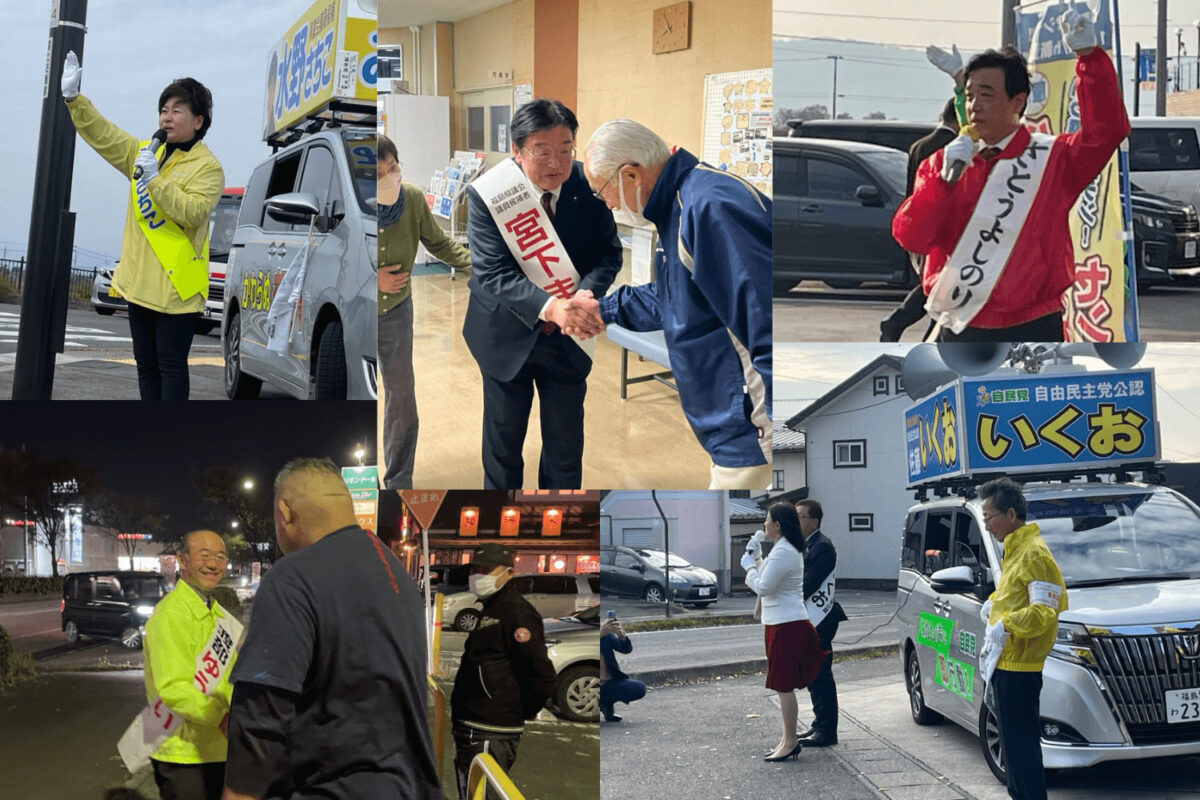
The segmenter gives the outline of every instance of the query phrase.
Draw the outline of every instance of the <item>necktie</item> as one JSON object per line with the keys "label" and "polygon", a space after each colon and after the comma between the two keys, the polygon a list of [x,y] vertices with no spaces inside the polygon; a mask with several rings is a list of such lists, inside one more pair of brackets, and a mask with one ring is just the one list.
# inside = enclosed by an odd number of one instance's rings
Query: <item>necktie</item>
{"label": "necktie", "polygon": [[[551,202],[553,198],[552,192],[546,191],[541,195],[541,204],[549,220],[553,223],[555,216],[551,206]],[[552,335],[558,330],[558,326],[553,322],[544,320],[541,324],[541,330],[543,334]]]}
{"label": "necktie", "polygon": [[983,148],[980,154],[985,161],[989,161],[995,159],[1002,152],[1002,148],[994,146]]}

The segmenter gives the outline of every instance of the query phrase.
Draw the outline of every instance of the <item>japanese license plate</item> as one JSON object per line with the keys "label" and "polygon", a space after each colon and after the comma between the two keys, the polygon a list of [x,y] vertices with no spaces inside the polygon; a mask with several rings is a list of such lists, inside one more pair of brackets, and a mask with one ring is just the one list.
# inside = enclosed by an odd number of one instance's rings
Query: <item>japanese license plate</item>
{"label": "japanese license plate", "polygon": [[1166,720],[1168,724],[1177,723],[1200,722],[1200,689],[1168,690],[1164,695],[1165,701]]}
{"label": "japanese license plate", "polygon": [[111,284],[107,291],[107,296],[115,298],[120,298],[121,296]]}
{"label": "japanese license plate", "polygon": [[698,596],[702,596],[702,597],[710,595],[711,589],[707,587],[703,587],[698,589]]}
{"label": "japanese license plate", "polygon": [[1187,259],[1191,259],[1195,257],[1197,252],[1197,245],[1196,241],[1185,242],[1184,251],[1184,257]]}

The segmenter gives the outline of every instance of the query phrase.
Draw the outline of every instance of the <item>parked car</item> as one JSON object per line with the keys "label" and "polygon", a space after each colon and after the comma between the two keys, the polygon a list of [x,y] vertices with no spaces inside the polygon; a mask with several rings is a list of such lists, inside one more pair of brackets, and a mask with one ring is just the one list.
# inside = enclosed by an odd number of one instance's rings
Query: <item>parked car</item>
{"label": "parked car", "polygon": [[260,581],[247,582],[245,585],[239,585],[235,587],[235,591],[238,601],[244,604],[252,602],[260,585]]}
{"label": "parked car", "polygon": [[127,301],[112,288],[112,278],[113,268],[102,268],[96,272],[94,277],[91,298],[92,305],[97,313],[103,316],[111,316],[118,310],[126,311],[128,307]]}
{"label": "parked car", "polygon": [[1200,209],[1200,117],[1139,117],[1131,118],[1132,129],[1129,138],[1129,166],[1132,179],[1148,191],[1175,201],[1190,204],[1196,211]]}
{"label": "parked car", "polygon": [[850,120],[846,119],[826,120],[787,120],[790,137],[833,139],[866,143],[893,148],[907,153],[913,143],[933,131],[937,125],[932,122],[913,122],[890,120]]}
{"label": "parked car", "polygon": [[[1024,485],[1028,522],[1036,522],[1063,575],[1070,608],[1059,615],[1057,639],[1044,665],[1040,708],[1042,761],[1047,769],[1086,767],[1106,761],[1200,754],[1200,726],[1194,698],[1200,687],[1200,645],[1200,507],[1170,488],[1140,483],[1029,483]],[[1002,548],[985,530],[980,502],[971,491],[967,496],[948,496],[917,503],[909,510],[904,526],[898,586],[899,654],[913,721],[924,726],[948,718],[978,736],[983,757],[998,780],[1006,782],[996,718],[984,701],[977,653],[985,637],[979,611],[1003,571]]]}
{"label": "parked car", "polygon": [[904,288],[915,285],[916,276],[907,253],[891,237],[891,220],[905,196],[907,156],[894,148],[856,142],[821,139],[778,137],[774,139],[773,272],[774,295],[783,297],[799,280],[820,280],[837,289],[855,288],[868,281]]}
{"label": "parked car", "polygon": [[1138,288],[1196,278],[1200,273],[1200,221],[1195,210],[1190,204],[1147,192],[1137,184],[1133,184],[1131,198],[1137,280]]}
{"label": "parked car", "polygon": [[[515,575],[511,580],[518,586],[520,592],[544,618],[555,618],[568,615],[599,603],[599,579],[594,575],[571,573],[532,573]],[[476,597],[470,592],[461,592],[444,597],[442,627],[452,627],[457,630],[467,632],[474,630],[480,618],[482,606]]]}
{"label": "parked car", "polygon": [[118,638],[126,648],[140,649],[145,630],[145,622],[151,615],[157,602],[166,594],[165,580],[161,574],[154,572],[122,571],[93,571],[68,574],[65,578],[60,606],[61,626],[69,642],[76,643],[82,635]]}
{"label": "parked car", "polygon": [[[300,399],[374,399],[375,393],[377,293],[376,155],[375,128],[348,126],[316,132],[282,148],[256,167],[248,181],[231,246],[224,295],[223,345],[225,390],[230,399],[256,398],[264,381]],[[286,352],[268,350],[268,311],[276,301],[279,284],[312,238]]]}
{"label": "parked car", "polygon": [[577,722],[599,722],[600,657],[599,646],[600,608],[597,604],[573,614],[545,624],[545,639],[549,655],[558,676],[558,688],[551,705],[558,716]]}
{"label": "parked car", "polygon": [[209,331],[219,327],[223,319],[225,278],[229,255],[244,192],[244,187],[226,187],[210,218],[209,243],[209,289],[203,314],[204,321],[211,323]]}
{"label": "parked car", "polygon": [[[667,555],[663,550],[620,546],[600,546],[600,586],[603,591],[616,595],[638,597],[653,603],[663,602],[665,597]],[[670,576],[671,596],[674,601],[702,609],[717,602],[719,591],[715,574],[708,570],[694,565],[676,554],[670,553]]]}
{"label": "parked car", "polygon": [[[432,594],[440,591],[443,595],[447,595],[464,592],[468,590],[469,565],[433,565],[429,568],[433,578],[430,588]],[[424,586],[422,581],[418,581],[418,588],[423,592]]]}

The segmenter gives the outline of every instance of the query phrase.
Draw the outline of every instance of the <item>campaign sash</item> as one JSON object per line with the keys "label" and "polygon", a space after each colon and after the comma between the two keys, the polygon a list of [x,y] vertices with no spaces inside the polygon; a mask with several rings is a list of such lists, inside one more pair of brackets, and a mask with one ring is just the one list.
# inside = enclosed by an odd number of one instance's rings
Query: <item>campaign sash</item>
{"label": "campaign sash", "polygon": [[818,626],[830,612],[835,601],[836,578],[835,580],[836,569],[833,569],[825,578],[810,597],[806,599],[805,604],[809,619],[814,627]]}
{"label": "campaign sash", "polygon": [[[139,179],[131,180],[132,201],[137,210],[137,225],[147,239],[154,253],[180,297],[183,301],[208,288],[208,256],[209,250],[207,233],[200,256],[196,254],[192,242],[179,225],[167,217],[149,193],[148,186],[149,179],[144,175]],[[141,147],[145,148],[150,142],[142,142]]]}
{"label": "campaign sash", "polygon": [[[526,278],[554,297],[569,300],[579,289],[580,277],[527,178],[512,158],[503,161],[476,179],[472,184],[484,201],[506,244]],[[594,340],[571,337],[590,359],[594,351]]]}
{"label": "campaign sash", "polygon": [[1054,143],[1054,136],[1031,132],[1030,143],[1017,158],[998,160],[986,182],[968,223],[935,284],[926,304],[926,309],[935,322],[960,334],[984,306],[1007,265],[1040,188]]}
{"label": "campaign sash", "polygon": [[[146,766],[153,753],[184,723],[183,719],[171,711],[160,698],[156,697],[130,724],[118,742],[118,751],[128,770],[133,773]],[[213,601],[219,613],[212,635],[197,657],[193,685],[205,695],[212,695],[225,676],[244,627],[224,609]]]}

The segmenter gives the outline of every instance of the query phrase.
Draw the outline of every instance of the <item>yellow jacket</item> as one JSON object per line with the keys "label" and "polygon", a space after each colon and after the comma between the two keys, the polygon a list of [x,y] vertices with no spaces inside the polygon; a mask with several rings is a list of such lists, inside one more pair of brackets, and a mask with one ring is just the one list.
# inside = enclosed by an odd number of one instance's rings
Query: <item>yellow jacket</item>
{"label": "yellow jacket", "polygon": [[[81,138],[122,174],[128,207],[119,264],[114,274],[113,284],[117,291],[129,301],[160,312],[174,314],[203,311],[207,289],[188,298],[181,298],[161,265],[144,233],[138,228],[136,207],[132,200],[129,184],[141,142],[103,117],[85,96],[80,95],[66,106]],[[147,185],[151,196],[168,218],[180,225],[200,256],[207,235],[210,214],[219,201],[224,185],[223,171],[220,164],[202,140],[187,151],[176,150],[159,169],[158,175]]]}
{"label": "yellow jacket", "polygon": [[213,694],[203,694],[193,681],[197,659],[215,629],[217,617],[229,614],[216,603],[209,608],[196,590],[180,579],[174,589],[158,603],[147,624],[143,645],[144,657],[144,677],[148,704],[160,697],[171,711],[183,719],[184,723],[163,742],[152,757],[165,762],[187,764],[222,762],[226,760],[227,742],[219,727],[230,706],[232,690],[228,677],[236,660],[236,650]]}
{"label": "yellow jacket", "polygon": [[1068,608],[1067,594],[1061,573],[1036,524],[1028,523],[1009,534],[1004,541],[1004,554],[1001,579],[990,598],[992,602],[989,625],[1001,620],[1010,635],[1002,650],[996,669],[1024,672],[1040,671],[1056,637],[1058,614]]}

